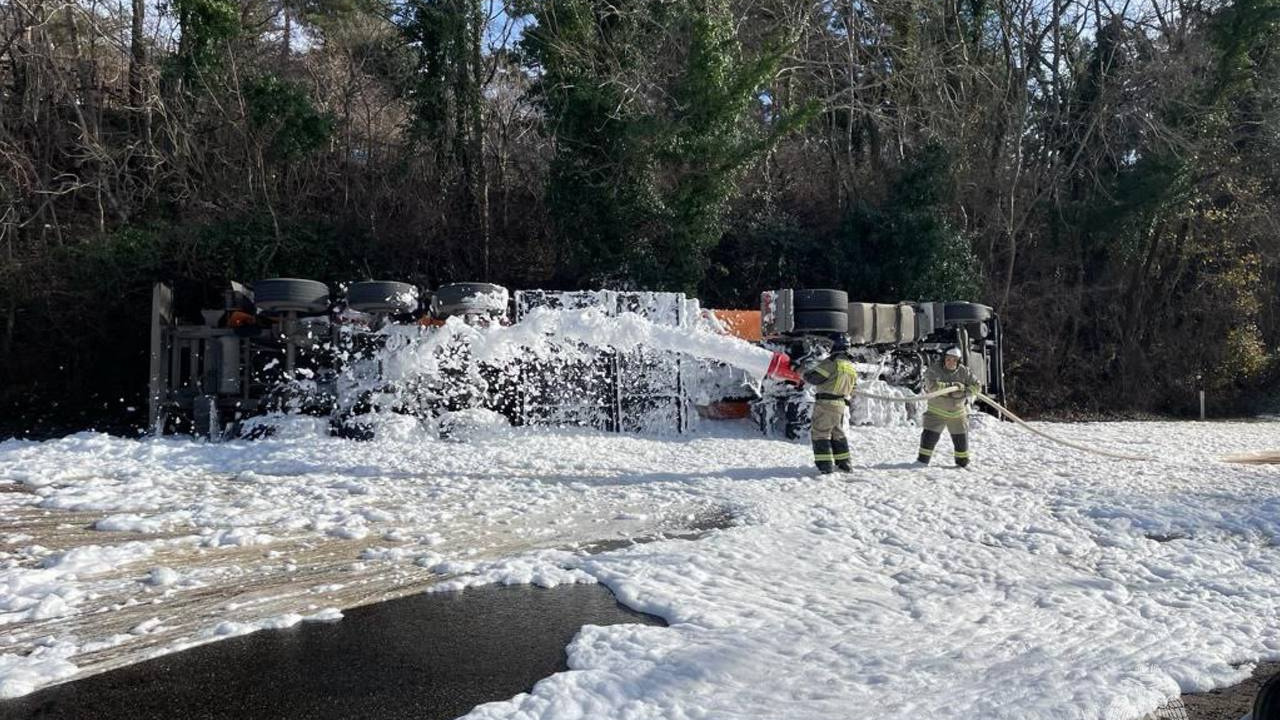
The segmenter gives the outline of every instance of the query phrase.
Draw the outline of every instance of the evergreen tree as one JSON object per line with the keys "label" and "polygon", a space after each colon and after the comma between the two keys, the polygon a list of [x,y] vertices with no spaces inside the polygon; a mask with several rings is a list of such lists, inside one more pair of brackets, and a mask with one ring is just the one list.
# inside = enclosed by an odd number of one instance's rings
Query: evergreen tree
{"label": "evergreen tree", "polygon": [[647,0],[609,5],[582,0],[556,0],[538,6],[523,46],[532,71],[539,73],[538,97],[555,132],[556,143],[547,200],[567,257],[566,266],[579,283],[637,284],[660,289],[695,291],[708,269],[710,252],[723,237],[722,215],[743,169],[763,156],[778,139],[813,115],[809,105],[792,115],[763,122],[762,102],[765,85],[776,75],[784,47],[778,39],[750,58],[738,41],[729,4],[722,0],[701,0],[672,6]]}

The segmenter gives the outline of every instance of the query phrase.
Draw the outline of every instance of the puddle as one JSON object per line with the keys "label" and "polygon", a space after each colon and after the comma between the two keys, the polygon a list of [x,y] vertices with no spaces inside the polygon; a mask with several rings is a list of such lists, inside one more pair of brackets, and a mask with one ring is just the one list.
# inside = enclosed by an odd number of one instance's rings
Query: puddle
{"label": "puddle", "polygon": [[570,585],[547,589],[528,586],[478,587],[458,593],[421,594],[348,610],[340,622],[304,623],[285,630],[263,631],[194,648],[50,688],[14,700],[0,701],[0,718],[66,718],[133,719],[262,718],[291,719],[358,718],[444,720],[456,718],[481,703],[505,699],[528,690],[539,680],[566,668],[565,648],[583,624],[607,625],[624,623],[663,624],[662,619],[625,609],[602,585]]}
{"label": "puddle", "polygon": [[1175,532],[1167,534],[1157,533],[1149,533],[1145,535],[1146,538],[1160,543],[1165,543],[1177,540],[1182,540],[1189,539],[1190,535]]}
{"label": "puddle", "polygon": [[720,508],[700,514],[679,529],[654,535],[594,541],[575,548],[592,555],[657,541],[672,539],[694,540],[701,539],[716,530],[734,527],[737,518],[727,509]]}

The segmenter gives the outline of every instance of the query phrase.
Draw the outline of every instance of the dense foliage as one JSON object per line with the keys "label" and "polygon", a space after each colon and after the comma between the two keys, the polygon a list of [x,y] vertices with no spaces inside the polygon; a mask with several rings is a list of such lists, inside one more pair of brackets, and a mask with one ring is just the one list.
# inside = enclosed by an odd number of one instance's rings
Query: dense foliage
{"label": "dense foliage", "polygon": [[1219,411],[1252,411],[1275,403],[1280,321],[1280,0],[1154,0],[1117,6],[1080,0],[859,0],[855,2],[595,0],[175,0],[171,3],[15,0],[0,6],[0,388],[10,424],[31,424],[39,413],[98,422],[143,404],[150,284],[169,279],[190,302],[213,301],[225,280],[281,275],[327,280],[402,279],[430,286],[453,280],[489,280],[517,287],[641,287],[694,292],[710,305],[752,307],[760,290],[779,286],[840,287],[865,300],[972,298],[994,305],[1006,318],[1012,390],[1024,408],[1048,410],[1187,412],[1202,385]]}

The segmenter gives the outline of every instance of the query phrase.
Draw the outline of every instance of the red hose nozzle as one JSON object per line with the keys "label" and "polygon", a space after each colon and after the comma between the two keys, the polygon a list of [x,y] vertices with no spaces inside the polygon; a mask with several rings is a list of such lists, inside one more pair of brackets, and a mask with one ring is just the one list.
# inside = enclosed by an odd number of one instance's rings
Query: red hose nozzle
{"label": "red hose nozzle", "polygon": [[790,359],[785,353],[779,352],[775,352],[772,357],[766,375],[772,377],[789,382],[799,384],[803,384],[803,380],[799,374],[791,367]]}

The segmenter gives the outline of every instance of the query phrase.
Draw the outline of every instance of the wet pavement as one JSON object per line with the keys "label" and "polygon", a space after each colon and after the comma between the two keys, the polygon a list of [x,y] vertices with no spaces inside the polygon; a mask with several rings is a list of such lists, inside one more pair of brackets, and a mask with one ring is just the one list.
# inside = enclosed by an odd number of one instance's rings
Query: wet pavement
{"label": "wet pavement", "polygon": [[1239,720],[1251,711],[1255,697],[1262,684],[1271,677],[1280,672],[1280,662],[1259,663],[1251,678],[1235,686],[1198,694],[1184,695],[1182,699],[1186,706],[1189,720]]}
{"label": "wet pavement", "polygon": [[259,632],[206,645],[40,691],[16,700],[0,701],[0,718],[189,719],[217,718],[292,719],[360,718],[434,720],[456,718],[481,703],[505,699],[530,689],[537,681],[566,668],[565,648],[583,624],[606,625],[624,623],[663,624],[661,619],[622,608],[603,585],[573,585],[547,589],[525,586],[472,588],[460,593],[423,594],[345,611],[340,622],[303,623],[290,629]]}
{"label": "wet pavement", "polygon": [[[213,643],[51,688],[14,700],[0,701],[0,718],[175,719],[247,718],[269,720],[356,718],[443,720],[459,717],[480,703],[510,698],[566,667],[564,649],[583,624],[662,623],[660,619],[622,608],[602,585],[577,585],[546,589],[522,586],[473,588],[461,593],[422,594],[349,610],[342,621],[302,624],[286,630],[265,631]],[[1183,696],[1190,720],[1237,720],[1248,711],[1260,683],[1280,670],[1280,663],[1262,663],[1252,679],[1231,688]]]}

